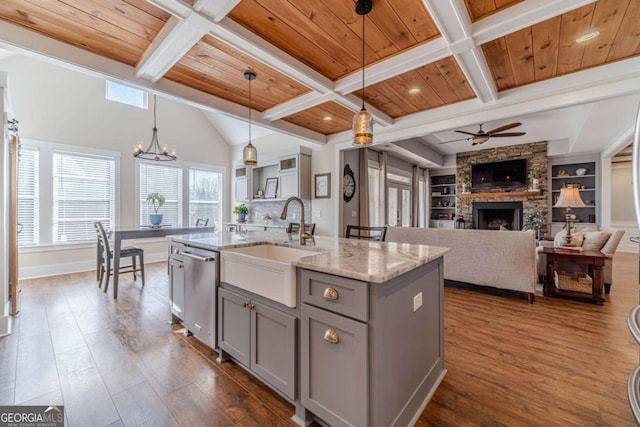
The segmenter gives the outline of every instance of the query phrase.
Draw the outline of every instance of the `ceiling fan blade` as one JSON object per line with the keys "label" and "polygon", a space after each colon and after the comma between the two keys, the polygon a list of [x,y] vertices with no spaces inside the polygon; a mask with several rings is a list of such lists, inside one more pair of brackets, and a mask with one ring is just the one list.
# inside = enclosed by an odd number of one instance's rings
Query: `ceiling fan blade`
{"label": "ceiling fan blade", "polygon": [[508,124],[501,127],[496,128],[489,131],[487,133],[491,134],[514,128],[522,125],[523,124],[519,122],[515,122],[515,123]]}
{"label": "ceiling fan blade", "polygon": [[460,138],[462,139],[451,140],[449,141],[439,142],[438,145],[445,144],[453,142],[456,142],[464,140],[469,140],[472,138]]}
{"label": "ceiling fan blade", "polygon": [[527,134],[524,132],[507,132],[509,133],[492,134],[489,136],[494,137],[510,137],[521,136]]}
{"label": "ceiling fan blade", "polygon": [[455,130],[455,132],[456,132],[469,135],[473,136],[477,136],[475,135],[477,134],[469,132],[460,130]]}

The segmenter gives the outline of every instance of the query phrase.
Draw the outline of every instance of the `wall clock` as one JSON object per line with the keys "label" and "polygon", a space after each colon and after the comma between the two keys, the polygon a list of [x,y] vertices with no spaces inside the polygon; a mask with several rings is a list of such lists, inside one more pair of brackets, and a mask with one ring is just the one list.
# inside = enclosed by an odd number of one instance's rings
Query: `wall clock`
{"label": "wall clock", "polygon": [[356,183],[354,173],[350,167],[347,163],[344,168],[343,181],[343,197],[345,202],[349,202],[353,197],[355,193],[356,187]]}

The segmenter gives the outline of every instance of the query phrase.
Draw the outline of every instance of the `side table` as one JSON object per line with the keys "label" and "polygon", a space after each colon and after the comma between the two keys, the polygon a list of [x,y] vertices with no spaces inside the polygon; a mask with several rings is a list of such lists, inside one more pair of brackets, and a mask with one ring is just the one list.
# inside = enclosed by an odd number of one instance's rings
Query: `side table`
{"label": "side table", "polygon": [[[577,299],[601,304],[605,302],[604,291],[604,265],[606,256],[598,251],[593,251],[575,252],[557,249],[552,247],[544,247],[542,251],[546,254],[547,266],[547,277],[543,291],[544,296],[559,296]],[[560,289],[556,288],[554,280],[555,264],[559,262],[572,263],[587,266],[588,274],[592,280],[592,291],[591,295],[581,292]]]}

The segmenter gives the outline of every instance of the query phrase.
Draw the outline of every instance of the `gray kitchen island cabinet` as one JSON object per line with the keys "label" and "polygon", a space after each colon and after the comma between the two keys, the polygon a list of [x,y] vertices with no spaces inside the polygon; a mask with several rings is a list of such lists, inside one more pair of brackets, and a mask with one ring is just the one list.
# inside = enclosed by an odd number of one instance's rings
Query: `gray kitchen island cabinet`
{"label": "gray kitchen island cabinet", "polygon": [[414,423],[444,375],[443,308],[443,283],[442,258],[383,283],[370,283],[307,270],[302,270],[301,293],[301,404],[313,414],[331,426],[406,426]]}
{"label": "gray kitchen island cabinet", "polygon": [[218,341],[220,352],[220,360],[224,360],[229,355],[286,396],[292,399],[296,399],[296,374],[295,369],[297,320],[295,316],[275,308],[275,304],[261,300],[256,296],[238,289],[233,291],[221,287],[218,291]]}

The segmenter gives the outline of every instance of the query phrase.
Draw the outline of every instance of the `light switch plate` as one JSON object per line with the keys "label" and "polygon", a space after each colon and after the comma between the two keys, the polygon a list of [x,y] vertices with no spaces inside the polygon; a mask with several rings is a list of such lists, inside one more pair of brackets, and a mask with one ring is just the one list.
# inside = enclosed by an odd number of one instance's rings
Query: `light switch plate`
{"label": "light switch plate", "polygon": [[423,303],[422,298],[422,292],[419,293],[413,297],[413,310],[414,312],[418,310],[421,307]]}

